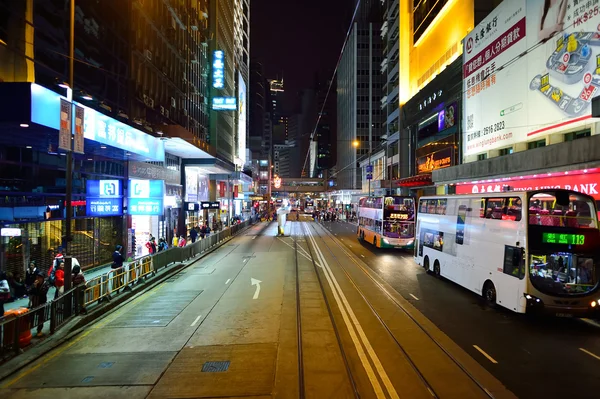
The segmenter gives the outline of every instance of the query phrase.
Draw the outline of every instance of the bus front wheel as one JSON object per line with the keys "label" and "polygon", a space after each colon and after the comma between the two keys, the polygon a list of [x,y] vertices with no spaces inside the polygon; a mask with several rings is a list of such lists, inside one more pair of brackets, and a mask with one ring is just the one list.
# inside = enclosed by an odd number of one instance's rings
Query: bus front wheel
{"label": "bus front wheel", "polygon": [[488,279],[484,285],[482,294],[487,303],[492,306],[496,304],[496,290],[494,284],[490,281]]}

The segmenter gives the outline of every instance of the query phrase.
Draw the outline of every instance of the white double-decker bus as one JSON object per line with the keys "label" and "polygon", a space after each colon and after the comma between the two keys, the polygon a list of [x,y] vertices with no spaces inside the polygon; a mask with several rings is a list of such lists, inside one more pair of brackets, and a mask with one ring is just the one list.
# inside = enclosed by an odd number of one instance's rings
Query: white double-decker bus
{"label": "white double-decker bus", "polygon": [[511,192],[425,197],[421,197],[418,207],[415,261],[436,276],[442,276],[482,296],[487,301],[520,313],[542,311],[561,316],[579,316],[586,317],[600,314],[600,294],[597,287],[600,277],[599,258],[600,236],[595,202],[592,197],[574,191],[557,189],[525,192]]}
{"label": "white double-decker bus", "polygon": [[384,248],[412,249],[414,244],[414,237],[415,201],[413,197],[399,196],[392,195],[383,197],[364,197],[359,200],[358,211],[358,222],[357,235],[358,239],[366,242],[371,243],[377,247]]}

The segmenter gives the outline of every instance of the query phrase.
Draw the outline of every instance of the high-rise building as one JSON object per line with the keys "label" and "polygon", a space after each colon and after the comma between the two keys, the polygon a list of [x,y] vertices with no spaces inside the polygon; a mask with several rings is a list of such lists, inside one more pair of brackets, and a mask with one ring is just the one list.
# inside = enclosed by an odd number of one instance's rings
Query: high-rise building
{"label": "high-rise building", "polygon": [[283,118],[284,114],[283,103],[283,99],[285,94],[284,83],[283,79],[269,79],[269,88],[271,105],[271,117],[273,121],[274,126],[278,125],[284,122]]}
{"label": "high-rise building", "polygon": [[[495,0],[437,1],[433,2],[422,0],[383,0],[384,10],[380,34],[383,39],[384,58],[381,64],[381,71],[384,75],[384,95],[381,102],[381,108],[384,113],[384,133],[387,138],[383,152],[384,176],[392,188],[407,193],[432,184],[426,173],[419,176],[417,164],[419,158],[425,155],[431,148],[438,148],[434,152],[447,144],[452,155],[452,165],[458,161],[458,137],[457,126],[439,127],[434,117],[448,106],[451,114],[461,112],[460,98],[462,89],[456,82],[461,79],[461,71],[454,66],[459,65],[462,52],[461,41],[470,30],[501,1]],[[388,180],[397,180],[393,185]]]}
{"label": "high-rise building", "polygon": [[311,177],[325,177],[325,172],[336,164],[336,157],[335,146],[337,139],[336,96],[336,89],[335,82],[327,81],[318,82],[316,91],[317,99],[316,104],[318,112],[318,123],[313,140],[317,143],[314,147],[315,154],[314,169],[311,173]]}
{"label": "high-rise building", "polygon": [[[360,187],[362,177],[356,163],[369,158],[373,149],[379,146],[382,130],[383,115],[379,105],[384,80],[380,70],[382,59],[382,40],[380,33],[382,14],[381,2],[377,0],[362,0],[351,28],[342,56],[337,75],[337,124],[338,128],[337,165],[337,186],[341,189],[355,189]],[[374,174],[373,179],[381,179]]]}

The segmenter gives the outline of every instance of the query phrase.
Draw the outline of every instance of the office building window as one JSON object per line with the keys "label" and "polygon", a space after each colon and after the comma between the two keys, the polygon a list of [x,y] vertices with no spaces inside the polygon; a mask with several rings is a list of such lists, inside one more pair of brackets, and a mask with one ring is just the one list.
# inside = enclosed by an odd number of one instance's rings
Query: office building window
{"label": "office building window", "polygon": [[528,149],[533,149],[543,147],[547,146],[546,145],[546,140],[544,139],[542,140],[540,140],[528,143]]}
{"label": "office building window", "polygon": [[513,153],[513,149],[512,147],[508,147],[499,150],[499,156],[501,156],[508,155]]}
{"label": "office building window", "polygon": [[591,136],[591,129],[586,129],[581,131],[575,132],[566,133],[564,136],[564,140],[567,141],[571,141],[582,138]]}
{"label": "office building window", "polygon": [[480,161],[487,159],[487,153],[481,153],[483,154],[478,154],[477,156],[477,160]]}

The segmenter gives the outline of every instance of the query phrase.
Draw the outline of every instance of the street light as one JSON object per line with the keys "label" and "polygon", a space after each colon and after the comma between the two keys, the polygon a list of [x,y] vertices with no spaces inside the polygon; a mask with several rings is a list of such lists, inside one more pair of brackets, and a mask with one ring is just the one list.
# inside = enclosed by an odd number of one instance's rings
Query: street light
{"label": "street light", "polygon": [[359,142],[358,140],[355,140],[352,142],[352,146],[356,148],[358,148],[360,143]]}

